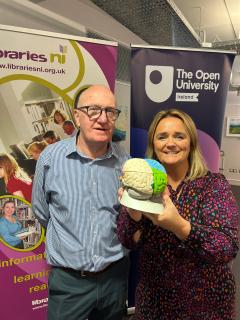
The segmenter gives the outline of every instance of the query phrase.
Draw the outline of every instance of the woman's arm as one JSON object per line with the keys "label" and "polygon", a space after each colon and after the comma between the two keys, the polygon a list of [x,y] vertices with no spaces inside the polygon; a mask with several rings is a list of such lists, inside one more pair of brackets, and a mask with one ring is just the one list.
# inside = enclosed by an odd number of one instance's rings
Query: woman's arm
{"label": "woman's arm", "polygon": [[23,194],[21,190],[17,190],[19,191],[14,191],[13,194],[14,195],[18,196],[24,199],[25,199]]}
{"label": "woman's arm", "polygon": [[[200,258],[210,262],[219,263],[226,263],[230,261],[236,256],[238,249],[238,227],[239,213],[237,205],[232,193],[230,186],[226,179],[221,174],[209,174],[204,181],[204,188],[200,190],[198,207],[187,210],[196,210],[195,214],[190,216],[189,221],[185,219],[180,215],[178,210],[169,197],[165,195],[165,207],[163,212],[159,215],[145,214],[155,224],[173,233],[180,241],[181,249],[191,251],[191,254],[196,255]],[[184,203],[183,208],[184,211]]]}
{"label": "woman's arm", "polygon": [[153,223],[154,224],[159,226],[164,229],[169,231],[175,234],[178,239],[182,240],[186,240],[189,235],[191,230],[191,226],[190,222],[183,218],[178,211],[176,207],[167,193],[166,193],[164,194],[163,195],[164,209],[160,214],[144,213],[143,214],[143,215],[150,219]]}
{"label": "woman's arm", "polygon": [[197,222],[191,222],[191,230],[189,236],[186,241],[186,245],[191,247],[201,258],[208,261],[218,263],[227,263],[237,256],[238,248],[238,234],[239,212],[236,202],[232,193],[231,188],[225,177],[219,174],[212,174],[209,182],[206,187],[201,205],[199,209],[199,217]]}
{"label": "woman's arm", "polygon": [[124,207],[120,208],[120,213],[118,219],[117,229],[117,233],[119,240],[125,247],[129,249],[133,249],[137,248],[140,244],[142,235],[142,230],[143,222],[142,215],[140,212]]}

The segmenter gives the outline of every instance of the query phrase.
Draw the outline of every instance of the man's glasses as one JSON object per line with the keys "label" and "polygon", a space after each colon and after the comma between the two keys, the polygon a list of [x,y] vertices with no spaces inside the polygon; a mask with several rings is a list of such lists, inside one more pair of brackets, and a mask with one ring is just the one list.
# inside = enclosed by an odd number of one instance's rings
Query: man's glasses
{"label": "man's glasses", "polygon": [[106,116],[109,121],[114,121],[118,118],[121,111],[118,109],[111,107],[103,107],[92,105],[94,106],[85,106],[77,108],[77,110],[84,112],[87,114],[90,120],[94,119],[98,119],[101,115],[103,111],[106,113]]}

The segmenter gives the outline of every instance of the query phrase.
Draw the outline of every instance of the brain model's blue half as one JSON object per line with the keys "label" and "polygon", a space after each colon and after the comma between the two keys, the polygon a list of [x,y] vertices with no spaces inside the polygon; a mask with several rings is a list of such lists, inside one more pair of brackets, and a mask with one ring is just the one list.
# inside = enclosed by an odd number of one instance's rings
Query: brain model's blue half
{"label": "brain model's blue half", "polygon": [[158,162],[158,161],[151,159],[144,159],[149,165],[151,168],[154,168],[163,172],[166,173],[166,171],[163,165]]}

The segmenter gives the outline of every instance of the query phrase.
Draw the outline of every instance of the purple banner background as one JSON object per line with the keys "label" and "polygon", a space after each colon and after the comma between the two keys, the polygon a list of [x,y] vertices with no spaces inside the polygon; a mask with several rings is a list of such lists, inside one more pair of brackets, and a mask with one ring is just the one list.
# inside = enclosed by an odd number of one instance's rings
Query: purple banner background
{"label": "purple banner background", "polygon": [[[48,277],[44,274],[50,268],[43,257],[45,249],[44,238],[37,247],[33,247],[31,251],[23,250],[19,250],[9,246],[0,241],[0,274],[1,284],[0,286],[1,306],[0,318],[6,320],[14,320],[12,319],[25,320],[31,319],[40,320],[47,320],[47,297],[48,299],[47,285]],[[113,46],[105,44],[90,43],[88,38],[87,42],[79,41],[80,45],[88,51],[98,64],[105,76],[110,88],[114,91],[115,83],[116,64],[117,56],[117,46]],[[85,64],[85,73],[95,73]],[[23,33],[19,32],[19,39]],[[33,38],[39,36],[32,34]],[[36,261],[32,260],[35,255]],[[30,261],[24,261],[28,258]],[[24,279],[32,278],[25,281]],[[42,271],[42,276],[39,275]]]}
{"label": "purple banner background", "polygon": [[102,45],[94,43],[86,42],[80,42],[81,46],[85,48],[92,56],[98,64],[102,70],[108,82],[110,88],[114,93],[115,85],[116,72],[117,54],[117,48],[109,45]]}
{"label": "purple banner background", "polygon": [[[145,152],[147,140],[147,132],[150,124],[155,114],[161,110],[173,107],[181,109],[189,114],[195,122],[198,130],[200,145],[210,170],[215,171],[219,171],[219,149],[220,145],[225,107],[231,69],[234,57],[234,53],[226,53],[197,51],[168,49],[163,48],[136,48],[132,48],[131,73],[132,78],[131,89],[131,152],[132,156],[143,157]],[[217,86],[217,90],[193,88],[177,88],[176,82],[180,83],[182,80],[189,84],[197,82],[203,85]],[[184,94],[197,95],[198,101],[176,101],[176,93]],[[169,80],[165,81],[166,75],[157,68],[168,67],[173,69],[173,77]],[[161,101],[161,90],[166,97],[160,102],[156,102],[156,98],[151,99],[151,88],[155,95],[159,95]],[[146,74],[146,66],[153,66],[153,70],[148,78]],[[185,78],[178,76],[183,73],[177,70],[183,69],[185,73]],[[210,78],[204,80],[200,78],[203,73]],[[150,94],[145,93],[147,85],[149,89]],[[192,72],[192,76],[186,77],[188,72]],[[166,90],[169,90],[169,95],[166,96]],[[172,89],[170,80],[172,80]]]}
{"label": "purple banner background", "polygon": [[[1,279],[1,290],[0,288],[2,305],[1,312],[1,319],[11,320],[17,317],[18,319],[23,320],[32,318],[41,320],[47,318],[46,313],[47,298],[48,296],[46,288],[47,282],[47,278],[44,273],[49,269],[44,258],[42,259],[45,248],[45,244],[43,241],[39,247],[31,251],[25,252],[17,251],[6,246],[0,243],[0,257],[1,265],[0,269]],[[24,277],[30,275],[31,280],[19,282],[23,279],[19,277]],[[21,262],[28,257],[29,261],[21,263]],[[8,267],[6,262],[6,261],[8,261]],[[35,261],[33,260],[35,255]]]}

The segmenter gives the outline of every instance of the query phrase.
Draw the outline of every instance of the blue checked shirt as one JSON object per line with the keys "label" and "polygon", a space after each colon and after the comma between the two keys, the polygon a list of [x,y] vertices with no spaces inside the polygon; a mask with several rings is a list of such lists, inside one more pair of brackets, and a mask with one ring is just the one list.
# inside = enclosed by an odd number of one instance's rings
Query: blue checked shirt
{"label": "blue checked shirt", "polygon": [[43,226],[47,228],[46,235],[46,244],[47,262],[52,265],[70,267],[75,269],[93,271],[100,271],[111,263],[120,259],[127,253],[118,240],[116,233],[116,224],[120,205],[118,199],[117,191],[121,184],[119,179],[123,163],[130,157],[117,143],[111,143],[108,151],[105,155],[95,159],[91,159],[78,151],[76,147],[76,136],[48,146],[42,153],[37,163],[33,187],[33,197],[32,201],[33,211]]}

